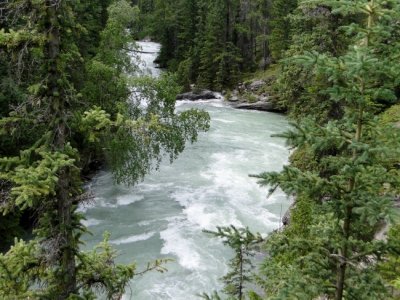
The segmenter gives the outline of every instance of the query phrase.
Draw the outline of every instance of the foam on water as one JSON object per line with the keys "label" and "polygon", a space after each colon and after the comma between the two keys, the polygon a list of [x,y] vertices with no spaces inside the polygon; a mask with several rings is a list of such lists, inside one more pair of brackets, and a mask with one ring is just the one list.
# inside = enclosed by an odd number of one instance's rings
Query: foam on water
{"label": "foam on water", "polygon": [[220,97],[215,99],[199,100],[194,101],[188,100],[182,100],[176,101],[176,107],[181,107],[188,104],[194,104],[192,103],[201,104],[206,104],[212,107],[220,108],[227,107],[227,106]]}
{"label": "foam on water", "polygon": [[140,57],[141,63],[139,66],[141,70],[145,75],[149,75],[154,77],[158,77],[160,75],[161,71],[154,63],[155,56],[156,56],[160,49],[160,45],[156,43],[150,42],[144,42],[138,41],[140,42],[136,42],[136,44],[143,53],[141,53]]}
{"label": "foam on water", "polygon": [[94,219],[86,219],[88,220],[83,220],[81,221],[83,225],[87,227],[99,225],[101,222],[100,220]]}
{"label": "foam on water", "polygon": [[154,222],[156,221],[154,220],[146,220],[144,221],[138,222],[137,225],[141,227],[145,227],[148,226]]}
{"label": "foam on water", "polygon": [[[186,216],[185,217],[191,224],[193,226],[197,226],[201,229],[213,230],[218,226],[224,226],[233,225],[239,227],[243,226],[241,222],[237,218],[235,211],[229,207],[229,203],[222,209],[216,209],[215,204],[220,204],[221,198],[221,194],[214,187],[209,187],[205,188],[192,189],[182,188],[177,188],[175,192],[170,196],[183,206],[183,212]],[[214,201],[214,205],[210,204]]]}
{"label": "foam on water", "polygon": [[[287,123],[281,115],[259,112],[235,110],[223,103],[222,96],[217,97],[221,99],[198,101],[178,101],[176,105],[178,111],[194,108],[204,108],[211,114],[211,128],[209,132],[200,134],[198,142],[193,145],[187,145],[185,150],[172,165],[167,162],[161,164],[160,170],[146,177],[145,181],[132,188],[120,185],[114,185],[110,172],[100,172],[88,187],[95,195],[94,203],[79,209],[87,215],[86,224],[95,235],[85,237],[89,248],[101,241],[103,232],[110,231],[115,238],[112,242],[122,254],[117,259],[124,263],[135,259],[140,265],[158,258],[173,258],[176,262],[168,264],[168,274],[164,275],[154,272],[135,278],[123,299],[151,300],[155,299],[176,300],[197,299],[196,294],[221,289],[222,284],[218,279],[227,273],[227,262],[233,255],[231,250],[223,245],[221,241],[204,233],[204,229],[215,230],[216,226],[228,226],[232,224],[238,227],[249,226],[252,231],[258,231],[264,235],[279,226],[282,213],[291,204],[283,193],[278,191],[271,198],[266,198],[268,190],[259,186],[254,178],[249,178],[247,174],[257,174],[265,170],[278,171],[287,160],[288,153],[282,140],[270,138],[271,134],[279,133],[287,127]],[[153,75],[158,76],[159,70],[152,64],[160,45],[153,43],[139,43],[147,54],[139,55]]]}
{"label": "foam on water", "polygon": [[203,229],[210,230],[214,230],[218,226],[226,226],[233,225],[237,227],[244,227],[243,224],[239,221],[234,209],[228,207],[223,210],[214,210],[209,204],[203,203],[194,203],[182,211],[186,214],[188,219],[191,223],[199,226]]}
{"label": "foam on water", "polygon": [[120,239],[110,241],[111,244],[119,245],[132,243],[140,241],[144,241],[149,239],[155,235],[157,233],[155,232],[148,232],[150,233],[146,233],[138,235],[133,235],[128,237],[118,238]]}
{"label": "foam on water", "polygon": [[178,259],[178,263],[183,267],[190,270],[197,269],[201,268],[201,257],[195,244],[189,239],[185,235],[186,229],[188,225],[185,220],[177,220],[168,224],[168,228],[160,233],[160,237],[165,241],[161,250],[161,254],[174,254]]}
{"label": "foam on water", "polygon": [[144,183],[139,183],[137,187],[137,190],[141,192],[151,192],[163,190],[167,188],[171,187],[175,184],[170,182],[164,183],[152,183],[142,182]]}
{"label": "foam on water", "polygon": [[227,124],[231,124],[236,122],[232,120],[228,120],[215,118],[214,117],[213,121],[221,122]]}
{"label": "foam on water", "polygon": [[143,195],[136,195],[128,194],[126,195],[122,195],[124,196],[117,197],[117,206],[124,206],[135,203],[136,202],[141,201],[145,198],[144,197]]}
{"label": "foam on water", "polygon": [[133,289],[132,293],[128,293],[124,295],[123,300],[128,300],[140,298],[141,299],[155,300],[170,299],[187,299],[185,300],[200,299],[197,295],[203,292],[208,292],[208,290],[197,291],[194,284],[201,286],[209,286],[210,282],[214,282],[216,288],[222,287],[218,280],[218,277],[212,274],[207,278],[206,278],[200,274],[202,273],[190,271],[192,272],[186,272],[183,280],[178,280],[170,273],[161,281],[155,282],[151,289],[147,289],[142,291],[136,292]]}

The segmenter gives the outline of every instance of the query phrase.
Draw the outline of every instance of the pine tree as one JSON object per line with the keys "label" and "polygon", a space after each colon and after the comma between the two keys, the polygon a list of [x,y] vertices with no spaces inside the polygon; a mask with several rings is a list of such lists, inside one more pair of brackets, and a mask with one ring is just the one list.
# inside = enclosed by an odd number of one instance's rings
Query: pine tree
{"label": "pine tree", "polygon": [[223,52],[224,44],[224,26],[225,24],[223,19],[221,19],[221,15],[224,15],[224,2],[213,2],[208,5],[207,15],[205,23],[204,36],[201,37],[201,43],[199,71],[197,82],[198,86],[204,87],[213,88],[216,74],[218,70],[218,66],[216,62],[219,53]]}
{"label": "pine tree", "polygon": [[258,176],[261,184],[272,185],[273,189],[279,187],[289,194],[295,195],[301,203],[311,200],[315,216],[311,218],[306,235],[290,239],[287,232],[274,235],[269,244],[270,258],[266,260],[262,273],[268,277],[267,281],[260,280],[269,294],[278,299],[294,297],[313,298],[325,296],[339,300],[346,298],[363,299],[386,299],[387,292],[375,262],[380,260],[389,248],[388,244],[374,239],[374,235],[380,224],[393,214],[393,201],[400,190],[399,171],[394,162],[399,154],[399,132],[379,125],[374,115],[377,111],[377,103],[398,101],[395,94],[399,69],[398,65],[393,65],[393,57],[399,54],[399,44],[390,38],[396,32],[395,23],[399,16],[399,4],[395,1],[360,0],[349,2],[324,2],[335,13],[364,15],[363,21],[342,28],[354,37],[354,43],[344,55],[336,58],[314,52],[296,58],[297,63],[312,69],[316,76],[326,76],[331,86],[324,91],[330,99],[343,105],[343,116],[322,125],[311,117],[294,124],[294,129],[284,135],[292,147],[309,147],[318,160],[316,169],[304,170],[289,166],[279,173],[265,173]]}
{"label": "pine tree", "polygon": [[[254,267],[251,260],[252,256],[254,256],[254,247],[264,241],[260,234],[252,234],[248,228],[237,228],[232,225],[229,227],[217,227],[217,231],[205,231],[205,232],[222,239],[224,245],[228,245],[235,252],[235,256],[231,259],[229,264],[230,270],[222,279],[225,284],[223,292],[231,298],[229,299],[236,299],[240,300],[245,299],[245,291],[247,283],[251,282],[251,271]],[[213,299],[218,300],[219,297],[217,292],[210,296],[206,294],[202,294],[204,299]]]}
{"label": "pine tree", "polygon": [[271,51],[272,57],[275,61],[281,59],[283,56],[283,52],[288,48],[290,41],[291,34],[290,29],[290,23],[288,17],[293,10],[297,7],[297,0],[283,1],[285,0],[272,0],[270,12],[270,22],[269,20],[270,33],[268,38],[269,40],[269,46]]}
{"label": "pine tree", "polygon": [[[7,253],[0,255],[0,297],[6,299],[22,298],[77,299],[94,299],[94,288],[104,289],[109,299],[120,298],[131,278],[144,272],[137,271],[134,264],[124,266],[115,264],[114,260],[117,254],[107,243],[108,238],[91,252],[80,252],[81,235],[87,231],[81,222],[83,217],[76,211],[77,205],[89,197],[82,191],[81,170],[81,159],[93,154],[93,147],[103,149],[102,155],[108,157],[117,181],[134,184],[160,162],[164,153],[170,154],[171,161],[183,151],[186,141],[195,141],[199,130],[207,130],[209,117],[206,113],[193,110],[175,115],[175,98],[177,87],[172,77],[166,76],[159,81],[147,80],[133,91],[140,90],[149,97],[149,104],[146,110],[140,109],[139,105],[129,105],[128,99],[130,87],[125,74],[131,68],[127,50],[130,40],[126,30],[137,12],[124,0],[114,1],[108,9],[108,17],[100,34],[88,37],[98,42],[89,46],[79,33],[85,31],[76,16],[82,13],[82,6],[78,2],[48,0],[35,2],[20,0],[7,4],[8,17],[13,20],[6,29],[0,30],[0,46],[3,51],[8,51],[11,58],[19,62],[17,70],[9,69],[21,76],[16,84],[24,96],[21,104],[0,120],[0,132],[1,138],[20,134],[24,124],[30,124],[32,132],[37,132],[29,138],[29,142],[17,146],[15,150],[0,158],[1,213],[9,216],[16,211],[32,211],[35,219],[34,237],[27,242],[17,240]],[[92,95],[98,92],[96,84],[109,77],[121,88],[116,90],[110,85],[103,87],[107,95],[97,101]],[[144,271],[153,270],[164,271],[162,260],[149,265]],[[77,70],[84,72],[86,76],[76,75]],[[96,46],[95,55],[88,53],[94,51],[91,46]],[[83,94],[88,102],[82,103]]]}
{"label": "pine tree", "polygon": [[256,69],[256,61],[262,57],[267,61],[270,54],[267,39],[267,28],[268,0],[229,0],[221,1],[199,0],[181,0],[172,2],[164,1],[156,4],[153,15],[155,25],[153,35],[162,45],[162,49],[157,61],[162,66],[173,72],[177,71],[180,82],[188,89],[191,83],[197,83],[200,87],[221,89],[226,87],[231,88],[238,82],[241,73],[253,71]]}
{"label": "pine tree", "polygon": [[[345,16],[332,13],[331,9],[322,3],[315,5],[314,3],[302,2],[299,7],[286,17],[291,29],[289,43],[286,51],[282,53],[286,58],[290,58],[294,56],[301,55],[306,51],[323,53],[337,57],[345,53],[350,42],[349,37],[340,28],[355,21],[354,15],[347,15]],[[276,97],[274,101],[276,105],[288,111],[290,117],[296,119],[312,114],[316,111],[320,111],[320,114],[314,114],[322,123],[331,118],[340,117],[342,112],[340,103],[335,103],[331,101],[322,92],[331,83],[322,75],[317,77],[309,70],[289,59],[282,60],[282,69],[276,81],[273,85],[274,93]]]}

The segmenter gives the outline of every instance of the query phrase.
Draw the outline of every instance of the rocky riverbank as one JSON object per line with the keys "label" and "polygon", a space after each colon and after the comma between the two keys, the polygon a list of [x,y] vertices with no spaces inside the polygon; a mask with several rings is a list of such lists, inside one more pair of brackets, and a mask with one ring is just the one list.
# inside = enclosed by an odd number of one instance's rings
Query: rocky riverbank
{"label": "rocky riverbank", "polygon": [[227,101],[234,107],[240,109],[245,109],[265,111],[274,112],[283,112],[277,108],[272,101],[272,97],[268,91],[268,88],[272,82],[276,78],[271,77],[267,79],[257,79],[241,83],[232,91],[226,92],[224,96]]}
{"label": "rocky riverbank", "polygon": [[[241,83],[232,91],[223,91],[222,95],[225,101],[233,107],[238,109],[255,110],[273,112],[283,112],[274,105],[272,98],[267,88],[274,79],[272,77],[267,80],[259,80],[261,79]],[[208,90],[197,90],[193,89],[192,91],[177,95],[177,100],[186,100],[195,101],[200,100],[219,99],[221,98],[221,94]]]}

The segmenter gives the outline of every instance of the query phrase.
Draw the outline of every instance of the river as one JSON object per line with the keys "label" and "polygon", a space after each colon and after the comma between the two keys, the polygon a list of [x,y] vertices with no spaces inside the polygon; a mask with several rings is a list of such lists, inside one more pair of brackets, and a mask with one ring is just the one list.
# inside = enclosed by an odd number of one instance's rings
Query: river
{"label": "river", "polygon": [[[99,172],[87,188],[95,194],[95,201],[91,206],[82,208],[87,219],[85,223],[93,234],[85,237],[86,247],[91,247],[101,241],[104,230],[111,232],[111,242],[119,252],[118,262],[125,263],[136,261],[138,265],[138,271],[144,267],[147,262],[159,258],[172,258],[174,262],[168,263],[168,273],[150,272],[133,280],[124,298],[141,300],[166,299],[180,300],[197,299],[196,294],[220,289],[223,285],[218,279],[227,272],[227,262],[232,256],[232,251],[226,247],[218,240],[202,232],[203,228],[213,230],[217,226],[247,226],[252,230],[265,234],[280,226],[280,218],[290,203],[283,193],[278,192],[266,199],[267,189],[259,187],[254,179],[247,176],[269,170],[280,170],[287,161],[288,152],[282,139],[270,138],[271,134],[282,132],[288,127],[286,119],[282,115],[264,112],[235,110],[227,105],[220,99],[206,101],[180,101],[175,105],[178,111],[196,107],[208,111],[211,117],[211,127],[209,132],[200,134],[198,142],[192,145],[188,144],[184,152],[172,165],[167,162],[162,164],[160,170],[148,175],[144,181],[134,187],[114,185],[111,174],[106,171]],[[160,75],[153,63],[159,49],[159,44],[148,42],[140,42],[143,52],[151,52],[140,54],[143,63],[142,68],[154,76]]]}

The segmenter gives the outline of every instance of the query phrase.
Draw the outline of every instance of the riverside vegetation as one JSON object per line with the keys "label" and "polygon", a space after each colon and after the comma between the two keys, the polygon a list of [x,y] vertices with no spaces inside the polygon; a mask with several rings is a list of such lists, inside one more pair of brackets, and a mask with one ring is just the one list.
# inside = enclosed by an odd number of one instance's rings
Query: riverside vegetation
{"label": "riverside vegetation", "polygon": [[[0,123],[1,145],[0,174],[1,196],[1,242],[5,251],[13,236],[18,236],[19,223],[29,220],[34,226],[30,237],[24,240],[16,238],[8,251],[0,255],[0,299],[94,299],[99,291],[110,299],[120,299],[131,277],[149,270],[164,271],[163,261],[150,262],[146,270],[136,270],[135,264],[121,265],[114,263],[117,252],[109,246],[107,233],[103,242],[91,251],[80,251],[81,237],[87,230],[81,223],[83,216],[77,212],[77,206],[91,199],[82,189],[82,174],[87,171],[95,160],[106,160],[117,181],[133,185],[159,163],[163,155],[168,154],[171,161],[183,150],[186,141],[195,141],[199,131],[207,130],[209,118],[207,113],[193,109],[175,115],[175,97],[179,89],[171,76],[165,75],[158,82],[145,77],[137,81],[126,76],[134,71],[128,53],[132,40],[129,31],[137,19],[138,10],[125,0],[109,1],[15,0],[1,2],[0,58],[1,62],[1,119]],[[127,101],[133,88],[149,99],[145,110],[138,101]]]}
{"label": "riverside vegetation", "polygon": [[[169,153],[171,160],[183,151],[186,140],[195,141],[198,131],[208,130],[208,115],[200,111],[189,111],[176,115],[174,111],[175,97],[180,85],[187,89],[194,83],[200,88],[230,89],[255,70],[262,78],[272,67],[274,75],[265,89],[272,94],[275,106],[286,110],[293,123],[291,131],[281,134],[294,150],[289,164],[280,172],[267,172],[253,176],[273,191],[279,188],[295,198],[289,225],[265,238],[246,229],[220,228],[212,233],[234,249],[235,255],[228,266],[232,269],[223,279],[226,285],[222,292],[210,291],[201,296],[206,299],[399,299],[400,290],[400,234],[396,206],[400,193],[400,3],[395,0],[312,1],[276,0],[178,0],[98,1],[95,5],[83,1],[38,0],[3,1],[1,5],[0,57],[1,101],[0,141],[2,145],[0,164],[1,205],[0,232],[4,254],[0,255],[0,296],[4,298],[95,299],[95,290],[104,291],[109,299],[119,299],[130,279],[140,272],[132,265],[114,264],[115,251],[105,241],[91,252],[79,251],[80,237],[85,231],[75,207],[91,197],[83,193],[81,177],[98,161],[105,160],[119,182],[134,184],[159,163],[163,152]],[[137,38],[149,36],[161,42],[162,49],[157,62],[177,75],[163,76],[158,82],[147,78],[136,80],[125,75],[133,72],[130,61],[132,34]],[[145,111],[138,103],[127,101],[132,87],[149,96],[149,105]],[[29,239],[11,241],[14,236],[21,236],[21,227],[28,221],[36,225]],[[266,255],[258,269],[252,268],[251,259],[255,247],[262,248]],[[164,270],[162,261],[155,261],[147,269]]]}

